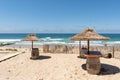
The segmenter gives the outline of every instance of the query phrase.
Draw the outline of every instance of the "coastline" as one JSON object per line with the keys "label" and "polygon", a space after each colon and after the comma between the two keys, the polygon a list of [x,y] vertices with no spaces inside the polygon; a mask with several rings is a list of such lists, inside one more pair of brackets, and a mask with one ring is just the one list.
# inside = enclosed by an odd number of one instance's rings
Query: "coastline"
{"label": "coastline", "polygon": [[[8,46],[3,46],[5,47],[0,47],[2,49],[15,49],[19,50],[16,52],[24,52],[24,53],[11,58],[5,61],[1,62],[0,63],[0,79],[3,80],[24,80],[61,80],[97,80],[114,80],[119,78],[120,74],[120,62],[119,64],[120,58],[107,58],[101,57],[100,59],[103,71],[98,75],[94,75],[88,74],[85,68],[86,60],[86,59],[77,58],[78,54],[79,56],[79,51],[78,46],[74,46],[72,50],[74,52],[70,53],[56,53],[58,52],[52,53],[44,53],[43,50],[43,46],[33,46],[39,48],[39,52],[40,58],[36,60],[32,60],[30,59],[31,53],[31,46],[27,47],[15,47],[17,46],[12,47]],[[110,51],[112,51],[111,49],[112,47],[101,46],[95,47],[97,46],[92,47],[94,46],[90,47],[90,50],[102,50],[107,53]],[[119,53],[115,52],[116,56],[115,57],[120,54],[120,51],[118,51]],[[120,50],[120,48],[119,47],[115,49],[118,50]],[[108,48],[108,52],[106,51]]]}
{"label": "coastline", "polygon": [[[67,54],[79,54],[79,46],[78,45],[76,46],[69,44],[45,44],[41,45],[34,45],[35,48],[39,48],[40,52],[40,53],[44,53],[43,49],[45,45],[50,45],[48,46],[52,48],[50,49],[53,49],[57,47],[57,49],[64,49],[66,45],[67,49],[68,47],[67,51],[66,51],[61,52],[57,51],[58,55],[60,53],[66,53],[67,52]],[[100,51],[102,55],[109,54],[109,52],[112,56],[113,57],[119,59],[120,59],[120,45],[115,45],[117,46],[90,46],[90,51]],[[20,44],[22,45],[17,44],[19,45],[13,44],[11,45],[6,45],[5,47],[9,48],[13,48],[14,50],[14,48],[21,49],[27,49],[31,50],[31,45],[24,45]],[[83,46],[86,47],[87,49],[87,46]]]}

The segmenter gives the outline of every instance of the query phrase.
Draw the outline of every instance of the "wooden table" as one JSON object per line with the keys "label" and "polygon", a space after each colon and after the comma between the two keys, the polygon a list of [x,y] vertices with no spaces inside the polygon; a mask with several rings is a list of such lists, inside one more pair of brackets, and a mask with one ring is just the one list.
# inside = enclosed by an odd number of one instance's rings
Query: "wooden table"
{"label": "wooden table", "polygon": [[99,74],[101,69],[101,65],[100,60],[101,54],[85,54],[86,58],[87,58],[86,63],[86,68],[88,73],[93,74]]}

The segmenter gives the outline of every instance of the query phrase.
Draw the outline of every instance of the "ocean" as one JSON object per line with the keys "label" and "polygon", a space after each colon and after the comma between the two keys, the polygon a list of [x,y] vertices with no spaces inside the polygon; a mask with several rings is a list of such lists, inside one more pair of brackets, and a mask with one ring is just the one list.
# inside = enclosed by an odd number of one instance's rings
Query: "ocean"
{"label": "ocean", "polygon": [[[40,39],[41,37],[44,41],[43,42],[37,41],[34,42],[34,45],[38,45],[49,44],[65,44],[78,45],[79,42],[77,41],[71,41],[70,38],[76,34],[74,33],[49,33],[51,34],[47,33],[38,33],[36,34]],[[28,35],[28,33],[1,33],[0,36],[0,43],[2,44],[11,43],[23,45],[30,45],[31,43],[30,41],[24,42],[25,41],[20,41]],[[100,34],[107,37],[110,37],[110,40],[103,41],[105,40],[90,41],[90,44],[93,45],[98,45],[96,46],[101,45],[105,45],[103,44],[112,45],[120,45],[120,34],[109,34],[105,33],[107,34],[103,33],[105,34]],[[82,45],[86,45],[87,43],[86,41],[82,41]]]}

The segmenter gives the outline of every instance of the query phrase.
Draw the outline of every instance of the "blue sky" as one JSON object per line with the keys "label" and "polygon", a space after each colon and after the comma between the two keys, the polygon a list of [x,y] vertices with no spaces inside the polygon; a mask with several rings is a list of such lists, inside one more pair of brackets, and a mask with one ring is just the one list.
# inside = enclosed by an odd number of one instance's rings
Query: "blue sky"
{"label": "blue sky", "polygon": [[97,32],[102,33],[120,33],[120,0],[0,0],[0,33],[76,33],[80,32],[86,28],[94,28]]}

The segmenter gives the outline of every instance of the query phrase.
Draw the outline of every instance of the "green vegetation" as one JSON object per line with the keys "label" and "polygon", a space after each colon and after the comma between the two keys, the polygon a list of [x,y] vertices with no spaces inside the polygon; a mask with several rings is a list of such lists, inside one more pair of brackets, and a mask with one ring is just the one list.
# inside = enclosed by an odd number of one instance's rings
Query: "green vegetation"
{"label": "green vegetation", "polygon": [[2,46],[14,44],[15,43],[0,43],[0,46]]}
{"label": "green vegetation", "polygon": [[19,51],[16,49],[6,49],[6,51]]}

